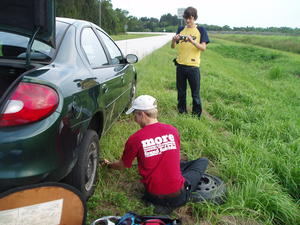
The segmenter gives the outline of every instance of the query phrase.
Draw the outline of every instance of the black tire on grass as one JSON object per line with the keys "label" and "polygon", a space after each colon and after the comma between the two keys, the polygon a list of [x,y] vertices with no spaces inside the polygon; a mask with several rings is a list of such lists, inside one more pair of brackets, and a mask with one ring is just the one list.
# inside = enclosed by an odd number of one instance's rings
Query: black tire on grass
{"label": "black tire on grass", "polygon": [[98,178],[98,174],[97,170],[99,159],[99,141],[98,134],[93,130],[87,130],[84,137],[82,142],[79,147],[78,158],[77,162],[72,171],[66,179],[66,183],[70,184],[79,190],[83,195],[86,200],[93,194],[95,189]]}

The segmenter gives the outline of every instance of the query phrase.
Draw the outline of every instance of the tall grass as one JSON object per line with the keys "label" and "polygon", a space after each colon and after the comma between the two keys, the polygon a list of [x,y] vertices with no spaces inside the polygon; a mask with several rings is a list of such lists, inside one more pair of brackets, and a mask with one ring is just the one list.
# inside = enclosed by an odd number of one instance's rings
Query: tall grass
{"label": "tall grass", "polygon": [[[219,176],[226,182],[228,190],[227,202],[219,206],[209,203],[190,203],[186,206],[175,211],[172,216],[184,218],[184,224],[199,224],[207,222],[215,224],[300,224],[300,209],[299,205],[300,191],[300,116],[300,80],[296,73],[300,60],[300,56],[293,54],[229,41],[212,39],[207,51],[202,55],[201,78],[201,93],[205,112],[200,120],[188,114],[183,116],[177,113],[176,108],[175,67],[171,64],[176,52],[167,45],[145,58],[136,65],[138,73],[138,94],[149,94],[157,98],[160,112],[159,121],[177,126],[181,136],[181,151],[191,159],[195,159],[202,156],[208,157],[210,161],[208,172]],[[136,166],[123,172],[111,171],[106,168],[100,169],[100,180],[95,194],[88,202],[89,220],[106,215],[121,215],[128,211],[132,211],[142,214],[153,214],[153,208],[144,204],[140,199],[143,190],[138,181],[138,176]],[[111,160],[118,159],[122,153],[124,144],[129,135],[139,129],[130,116],[123,115],[100,142],[102,156]],[[191,97],[188,91],[188,110],[191,111]]]}
{"label": "tall grass", "polygon": [[300,52],[300,38],[299,36],[277,35],[263,35],[231,34],[212,34],[211,36],[215,38],[225,39],[226,40],[235,41],[243,43],[256,45],[264,47],[270,48],[297,53],[299,54]]}

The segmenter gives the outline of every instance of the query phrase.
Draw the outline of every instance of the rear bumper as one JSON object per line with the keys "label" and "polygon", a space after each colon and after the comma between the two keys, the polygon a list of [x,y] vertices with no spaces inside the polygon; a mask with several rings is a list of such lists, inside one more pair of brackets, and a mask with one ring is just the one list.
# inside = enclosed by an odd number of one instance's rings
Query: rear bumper
{"label": "rear bumper", "polygon": [[[60,126],[59,113],[56,112],[47,118],[41,121],[35,123],[22,126],[3,128],[0,129],[0,190],[2,191],[12,187],[34,183],[40,182],[47,179],[47,177],[51,176],[53,180],[60,179],[63,172],[58,172],[60,167],[64,166],[68,160],[68,157],[63,150],[61,146],[60,136]],[[53,175],[54,171],[56,174]]]}

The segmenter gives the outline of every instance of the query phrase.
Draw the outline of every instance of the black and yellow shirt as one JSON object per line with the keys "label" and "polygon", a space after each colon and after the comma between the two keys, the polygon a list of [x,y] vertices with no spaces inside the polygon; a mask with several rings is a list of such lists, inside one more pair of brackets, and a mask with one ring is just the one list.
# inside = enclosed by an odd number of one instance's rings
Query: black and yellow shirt
{"label": "black and yellow shirt", "polygon": [[[177,45],[178,50],[177,63],[182,65],[193,66],[199,67],[200,65],[201,50],[200,50],[194,46],[191,42],[184,40],[179,40],[178,44]],[[185,35],[183,36],[191,35],[196,42],[201,43],[206,42],[204,43],[209,43],[209,39],[206,31],[204,27],[196,26],[192,28],[191,28],[180,26],[178,29],[176,34]]]}

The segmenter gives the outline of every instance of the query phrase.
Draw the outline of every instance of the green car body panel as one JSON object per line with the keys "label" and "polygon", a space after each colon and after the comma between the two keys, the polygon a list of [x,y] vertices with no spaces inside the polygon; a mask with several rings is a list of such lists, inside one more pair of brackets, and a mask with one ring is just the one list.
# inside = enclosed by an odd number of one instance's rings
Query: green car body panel
{"label": "green car body panel", "polygon": [[[42,61],[36,60],[32,57],[30,67],[26,66],[24,58],[6,59],[5,56],[0,57],[0,79],[6,79],[5,75],[7,71],[14,71],[15,79],[8,84],[4,91],[0,89],[0,114],[4,111],[7,101],[20,82],[27,83],[33,83],[51,87],[59,95],[59,103],[55,111],[46,118],[32,123],[16,126],[0,127],[0,191],[4,191],[10,188],[23,185],[47,181],[59,181],[68,175],[72,170],[78,159],[78,149],[88,129],[95,130],[100,138],[130,103],[133,97],[132,91],[135,87],[137,76],[134,66],[122,55],[118,63],[113,63],[108,47],[97,32],[107,35],[102,29],[89,22],[63,18],[56,18],[56,34],[60,33],[60,39],[56,38],[56,47],[53,51],[54,53],[50,61]],[[102,45],[109,63],[101,67],[93,68],[90,64],[82,45],[82,31],[87,28],[92,29]],[[48,39],[47,43],[53,46]],[[45,1],[48,3],[53,1]]]}

